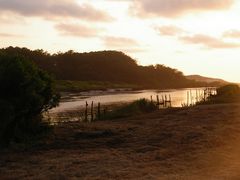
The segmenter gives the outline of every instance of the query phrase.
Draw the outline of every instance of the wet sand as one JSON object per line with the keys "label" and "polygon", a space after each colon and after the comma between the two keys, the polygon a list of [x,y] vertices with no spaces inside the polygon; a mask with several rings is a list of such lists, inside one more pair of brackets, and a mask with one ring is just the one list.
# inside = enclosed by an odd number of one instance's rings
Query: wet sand
{"label": "wet sand", "polygon": [[92,123],[78,123],[76,122],[60,124],[54,128],[54,134],[43,142],[27,150],[22,151],[13,150],[0,153],[0,178],[5,179],[115,179],[225,179],[239,179],[240,173],[240,104],[222,105],[207,105],[183,109],[179,108],[168,109],[140,116],[116,120],[100,121]]}

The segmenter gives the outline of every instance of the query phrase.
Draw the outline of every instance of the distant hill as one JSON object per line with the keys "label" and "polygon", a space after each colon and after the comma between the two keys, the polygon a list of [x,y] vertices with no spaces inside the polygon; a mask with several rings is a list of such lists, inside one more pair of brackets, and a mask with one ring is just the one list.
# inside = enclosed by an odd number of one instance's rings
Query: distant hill
{"label": "distant hill", "polygon": [[198,75],[189,75],[185,77],[190,80],[194,80],[199,82],[214,83],[218,83],[222,85],[230,83],[226,81],[221,79],[215,78],[206,77]]}
{"label": "distant hill", "polygon": [[216,83],[212,81],[200,81],[195,79],[191,79],[191,77],[186,78],[183,73],[177,70],[160,64],[145,66],[138,65],[136,61],[124,53],[117,51],[102,51],[85,53],[81,53],[70,51],[64,53],[50,54],[42,50],[35,50],[33,51],[26,48],[13,47],[9,47],[4,49],[0,49],[0,53],[6,53],[12,55],[21,55],[31,60],[38,66],[53,75],[57,80],[70,81],[84,81],[88,82],[90,81],[99,82],[122,83],[136,85],[143,88],[156,88],[160,89],[173,88],[182,88],[206,86],[218,86],[218,82]]}

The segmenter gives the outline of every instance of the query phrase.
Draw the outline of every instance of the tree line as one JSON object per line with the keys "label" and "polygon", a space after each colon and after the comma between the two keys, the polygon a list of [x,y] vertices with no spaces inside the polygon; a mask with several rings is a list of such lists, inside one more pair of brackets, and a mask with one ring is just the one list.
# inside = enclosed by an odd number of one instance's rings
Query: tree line
{"label": "tree line", "polygon": [[53,75],[58,80],[85,81],[100,81],[116,83],[122,83],[135,84],[147,88],[183,88],[187,87],[210,86],[217,86],[220,84],[214,83],[196,82],[196,81],[187,79],[183,74],[183,73],[177,70],[160,64],[145,66],[138,65],[136,61],[122,52],[116,51],[103,51],[84,53],[75,52],[71,50],[63,53],[63,52],[52,54],[42,50],[31,50],[26,48],[12,47],[7,47],[9,48],[0,49],[0,51],[9,54],[14,54],[24,56],[29,59],[33,60],[34,63],[42,69]]}

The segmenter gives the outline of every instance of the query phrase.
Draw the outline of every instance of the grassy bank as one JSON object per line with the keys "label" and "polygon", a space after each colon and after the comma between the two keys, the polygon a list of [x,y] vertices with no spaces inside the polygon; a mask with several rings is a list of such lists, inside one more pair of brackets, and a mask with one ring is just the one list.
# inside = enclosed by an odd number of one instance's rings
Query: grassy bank
{"label": "grassy bank", "polygon": [[127,89],[139,89],[144,88],[137,85],[132,84],[120,83],[103,82],[97,81],[74,81],[60,80],[56,82],[57,89],[58,91],[65,92],[77,92],[81,91],[98,90],[117,89],[122,89],[120,88]]}
{"label": "grassy bank", "polygon": [[[68,122],[72,121],[72,122],[76,121],[81,122],[85,122],[103,120],[111,120],[130,117],[134,117],[135,116],[153,112],[158,110],[159,109],[155,102],[152,102],[146,99],[141,99],[130,102],[122,102],[104,105],[101,105],[100,111],[99,112],[97,106],[94,107],[93,112],[93,117],[91,117],[91,108],[88,108],[88,120],[85,119],[85,109],[75,109],[56,113],[52,113],[50,116],[51,120],[52,123],[56,123],[56,124],[64,122]],[[90,119],[93,118],[93,120]]]}
{"label": "grassy bank", "polygon": [[124,104],[115,108],[111,111],[106,114],[106,115],[101,118],[104,119],[116,119],[129,117],[143,114],[148,113],[154,112],[154,111],[158,110],[158,106],[156,105],[157,104],[146,99],[138,99],[140,100],[136,100],[130,103]]}
{"label": "grassy bank", "polygon": [[239,155],[240,133],[240,111],[239,113],[240,104],[230,104],[222,105],[207,105],[188,108],[176,108],[157,111],[146,115],[145,114],[119,120],[99,121],[92,123],[68,123],[60,124],[54,128],[54,135],[42,143],[24,151],[9,151],[0,153],[0,175],[1,179],[109,179],[202,179],[238,179],[240,170],[239,165],[240,159]]}
{"label": "grassy bank", "polygon": [[216,95],[210,95],[205,102],[205,100],[203,100],[197,104],[213,104],[230,103],[239,103],[240,101],[240,87],[236,84],[230,84],[217,88],[216,92],[217,91]]}
{"label": "grassy bank", "polygon": [[[168,87],[162,88],[164,87],[159,88],[159,87],[155,85],[149,86],[140,85],[134,84],[120,83],[116,83],[100,81],[77,81],[63,80],[59,80],[57,81],[56,82],[56,87],[58,91],[63,92],[77,92],[95,90],[99,90],[118,89],[128,89],[132,90],[151,89],[168,89],[172,87]],[[202,87],[204,86],[184,86],[180,88],[191,88]],[[212,87],[213,86],[208,86],[210,87]],[[205,85],[206,86],[207,88],[207,85]]]}

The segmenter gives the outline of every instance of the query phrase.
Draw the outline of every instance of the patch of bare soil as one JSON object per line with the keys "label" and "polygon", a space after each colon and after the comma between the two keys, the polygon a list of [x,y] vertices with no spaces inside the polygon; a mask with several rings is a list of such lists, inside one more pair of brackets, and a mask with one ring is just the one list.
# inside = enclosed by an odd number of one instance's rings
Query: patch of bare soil
{"label": "patch of bare soil", "polygon": [[94,122],[95,123],[66,123],[56,126],[54,130],[54,135],[44,142],[24,151],[10,150],[6,152],[1,152],[0,159],[0,179],[112,179],[239,179],[240,175],[240,104],[233,104],[231,105],[207,105],[183,109],[173,109],[161,110],[154,113],[141,116],[124,119]]}

